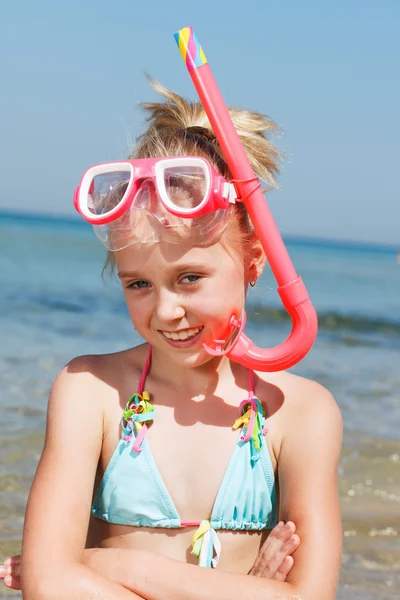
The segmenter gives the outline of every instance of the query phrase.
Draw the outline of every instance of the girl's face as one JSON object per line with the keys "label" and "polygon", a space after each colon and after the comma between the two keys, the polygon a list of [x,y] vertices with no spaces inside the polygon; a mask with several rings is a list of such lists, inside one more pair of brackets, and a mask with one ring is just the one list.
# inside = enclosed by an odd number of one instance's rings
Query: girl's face
{"label": "girl's face", "polygon": [[203,343],[211,344],[214,339],[225,339],[231,315],[239,316],[244,305],[247,279],[243,262],[237,255],[228,253],[220,242],[208,247],[195,247],[188,244],[161,243],[137,246],[133,245],[115,254],[117,269],[123,287],[129,313],[134,326],[140,335],[156,348],[165,353],[175,361],[186,366],[198,366],[207,362],[211,358],[203,348]]}

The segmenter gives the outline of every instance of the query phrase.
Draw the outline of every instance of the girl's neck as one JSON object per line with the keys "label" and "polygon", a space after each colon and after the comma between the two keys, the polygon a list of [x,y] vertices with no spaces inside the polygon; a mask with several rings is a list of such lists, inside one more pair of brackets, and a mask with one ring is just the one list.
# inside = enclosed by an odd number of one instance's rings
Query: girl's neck
{"label": "girl's neck", "polygon": [[149,373],[158,380],[162,380],[164,385],[171,388],[177,387],[186,393],[195,396],[209,392],[213,392],[220,381],[225,380],[248,379],[248,370],[240,365],[233,363],[226,357],[215,357],[205,363],[198,366],[187,366],[170,359],[166,354],[160,352],[153,348],[150,368]]}

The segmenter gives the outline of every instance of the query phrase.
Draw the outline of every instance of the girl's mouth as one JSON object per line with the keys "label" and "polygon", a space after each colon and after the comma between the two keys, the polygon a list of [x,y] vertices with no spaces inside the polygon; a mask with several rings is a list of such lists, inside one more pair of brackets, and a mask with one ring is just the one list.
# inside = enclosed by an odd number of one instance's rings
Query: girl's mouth
{"label": "girl's mouth", "polygon": [[196,343],[200,337],[203,330],[204,326],[194,328],[182,330],[178,332],[160,331],[160,332],[163,337],[171,346],[176,347],[185,347],[190,346]]}

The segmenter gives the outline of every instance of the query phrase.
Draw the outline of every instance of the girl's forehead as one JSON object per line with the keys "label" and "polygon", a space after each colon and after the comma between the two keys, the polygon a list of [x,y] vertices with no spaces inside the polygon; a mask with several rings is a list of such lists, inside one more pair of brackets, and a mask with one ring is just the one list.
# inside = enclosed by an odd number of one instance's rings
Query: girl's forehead
{"label": "girl's forehead", "polygon": [[226,253],[222,245],[218,242],[206,247],[164,242],[160,242],[155,244],[149,244],[133,245],[119,252],[115,253],[116,262],[119,270],[146,268],[163,268],[170,267],[174,265],[196,263],[196,264],[215,265],[221,261]]}

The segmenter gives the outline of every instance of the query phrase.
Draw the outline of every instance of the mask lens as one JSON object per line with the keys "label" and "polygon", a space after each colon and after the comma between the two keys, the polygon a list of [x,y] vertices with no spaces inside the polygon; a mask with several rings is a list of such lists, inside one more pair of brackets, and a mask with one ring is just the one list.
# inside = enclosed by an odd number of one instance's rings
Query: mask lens
{"label": "mask lens", "polygon": [[145,244],[159,242],[161,226],[158,219],[152,212],[156,206],[158,201],[152,182],[145,181],[141,186],[136,194],[130,209],[125,212],[122,216],[104,225],[93,225],[96,234],[109,251],[118,251],[134,244]]}
{"label": "mask lens", "polygon": [[88,209],[92,214],[97,216],[107,214],[118,206],[124,198],[130,179],[130,173],[126,171],[118,171],[116,172],[106,173],[95,175],[90,185],[88,193]]}
{"label": "mask lens", "polygon": [[199,207],[205,199],[208,192],[208,182],[204,168],[198,165],[187,165],[189,166],[170,167],[165,169],[164,174],[164,178],[165,186],[169,200],[178,210],[186,209],[191,210]]}
{"label": "mask lens", "polygon": [[163,241],[174,243],[183,243],[189,240],[192,244],[205,245],[210,243],[221,234],[227,223],[229,215],[229,210],[219,209],[212,213],[196,218],[184,218],[171,214],[163,206],[159,200],[154,184],[151,180],[144,180],[137,191],[130,207],[122,216],[106,224],[93,226],[95,232],[107,249],[115,252],[133,245],[148,244]]}

